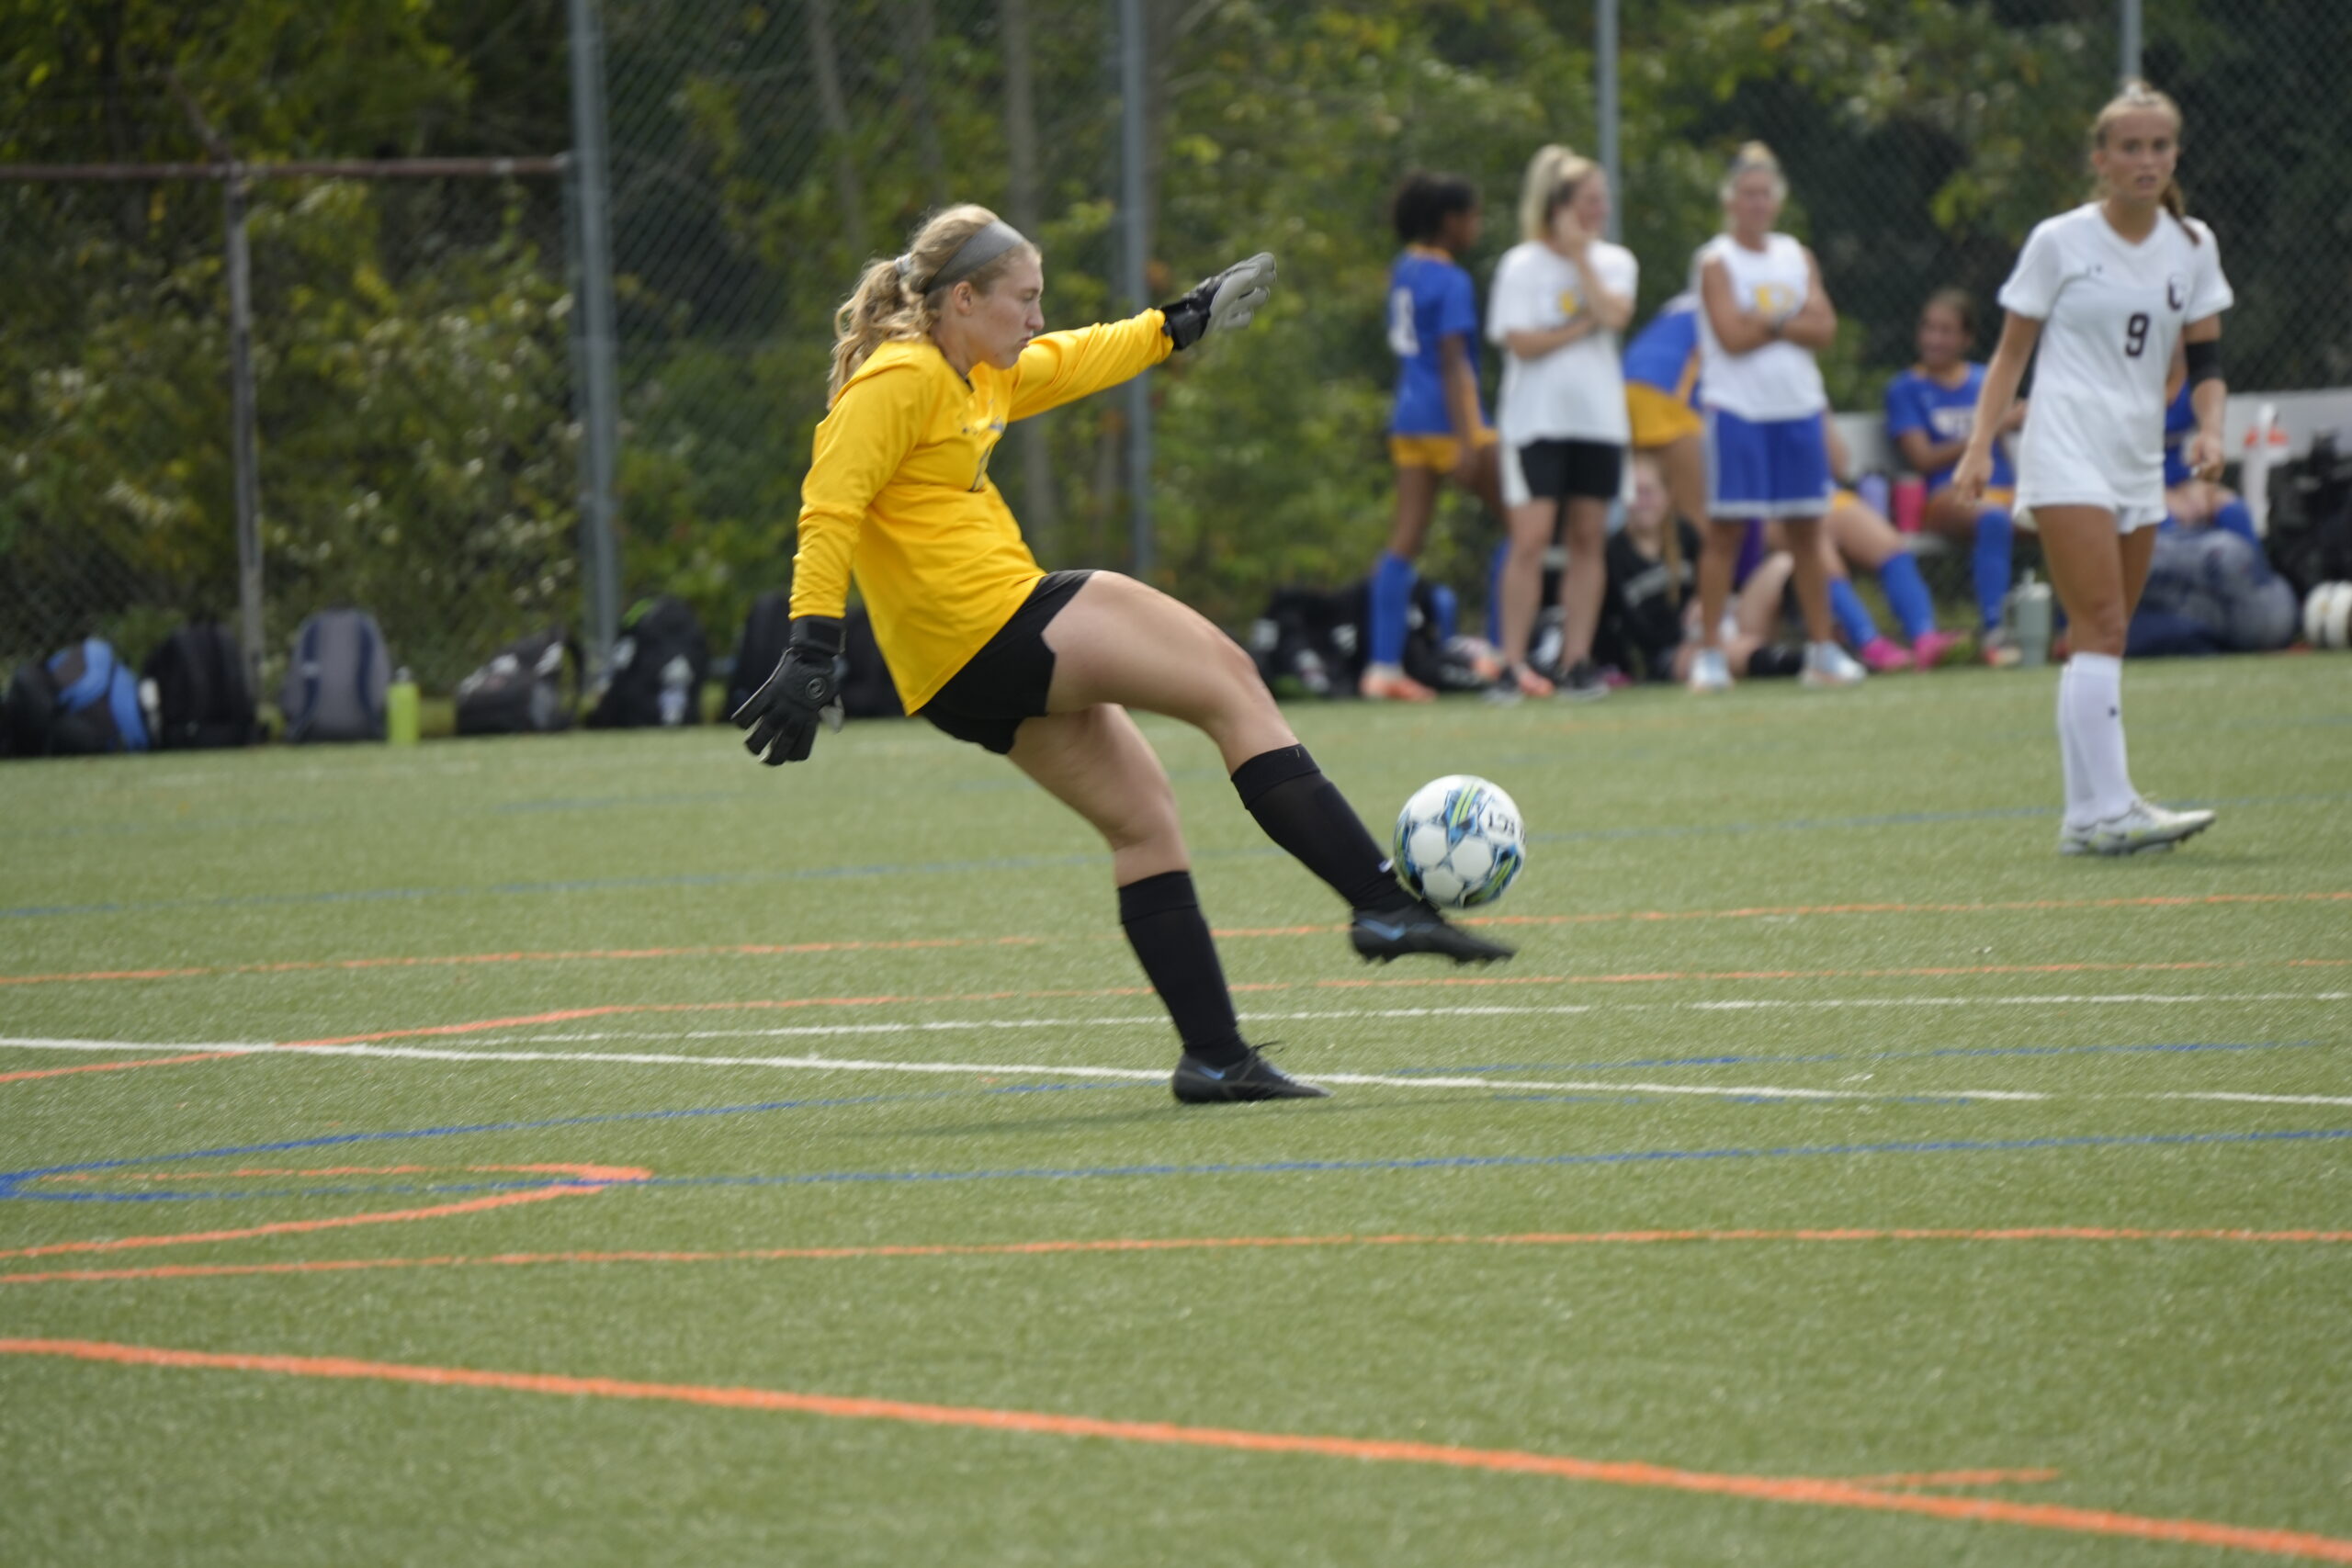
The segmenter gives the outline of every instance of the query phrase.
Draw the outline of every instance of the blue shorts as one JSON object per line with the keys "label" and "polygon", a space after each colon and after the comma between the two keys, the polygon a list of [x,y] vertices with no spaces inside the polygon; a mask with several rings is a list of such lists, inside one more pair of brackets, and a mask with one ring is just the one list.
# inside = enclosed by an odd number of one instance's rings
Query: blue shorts
{"label": "blue shorts", "polygon": [[1719,520],[1820,516],[1827,512],[1834,489],[1821,417],[1814,414],[1790,420],[1750,422],[1722,409],[1707,409],[1710,515]]}

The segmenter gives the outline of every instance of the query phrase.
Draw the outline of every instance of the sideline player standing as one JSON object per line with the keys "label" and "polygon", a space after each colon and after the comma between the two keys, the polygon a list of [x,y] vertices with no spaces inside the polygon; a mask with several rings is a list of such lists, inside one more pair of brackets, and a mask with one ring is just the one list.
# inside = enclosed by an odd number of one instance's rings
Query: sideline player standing
{"label": "sideline player standing", "polygon": [[1708,426],[1711,520],[1699,570],[1702,637],[1688,685],[1701,693],[1728,690],[1732,679],[1723,654],[1721,623],[1747,524],[1756,518],[1781,521],[1788,538],[1808,641],[1802,683],[1815,687],[1857,685],[1866,673],[1834,640],[1826,572],[1817,536],[1834,489],[1822,426],[1828,401],[1814,353],[1833,344],[1838,321],[1812,253],[1794,238],[1773,231],[1788,189],[1779,162],[1762,142],[1750,141],[1739,149],[1721,188],[1727,230],[1699,250],[1691,264],[1700,299],[1701,394]]}
{"label": "sideline player standing", "polygon": [[1403,180],[1393,203],[1393,222],[1405,247],[1392,266],[1387,300],[1387,339],[1400,364],[1388,442],[1396,482],[1396,512],[1387,547],[1374,567],[1369,594],[1367,664],[1358,682],[1361,696],[1377,699],[1431,701],[1436,693],[1404,673],[1402,660],[1419,554],[1434,513],[1440,483],[1448,479],[1476,495],[1498,518],[1503,513],[1495,446],[1497,439],[1481,409],[1477,376],[1478,316],[1473,280],[1458,259],[1476,243],[1482,220],[1476,189],[1461,177],[1416,172]]}
{"label": "sideline player standing", "polygon": [[2099,111],[2092,129],[2090,161],[2098,178],[2099,198],[2035,226],[1998,298],[2008,314],[1952,484],[1964,501],[1975,501],[1992,474],[1990,444],[2004,420],[2029,359],[2041,347],[2031,412],[2019,445],[2018,502],[2034,519],[2053,584],[2069,618],[2073,651],[2058,682],[2057,716],[2066,800],[2059,852],[2120,855],[2174,843],[2211,825],[2211,810],[2170,811],[2140,798],[2130,778],[2120,706],[2120,666],[2130,618],[2147,580],[2157,526],[2165,516],[2163,446],[2167,373],[2182,344],[2198,424],[2186,457],[2197,475],[2219,477],[2226,391],[2219,362],[2220,313],[2233,302],[2210,229],[2186,214],[2175,177],[2182,118],[2170,97],[2135,80]]}
{"label": "sideline player standing", "polygon": [[836,663],[853,571],[903,705],[947,733],[1004,756],[1098,829],[1111,848],[1125,932],[1184,1043],[1171,1086],[1182,1102],[1320,1096],[1324,1092],[1283,1076],[1242,1039],[1211,934],[1194,893],[1171,784],[1126,708],[1131,705],[1193,723],[1217,743],[1243,804],[1274,841],[1332,886],[1355,910],[1351,940],[1367,960],[1437,952],[1461,962],[1510,957],[1510,950],[1455,929],[1401,888],[1374,840],[1287,727],[1246,651],[1194,611],[1152,588],[1111,571],[1044,573],[987,471],[1005,425],[1122,381],[1215,331],[1246,326],[1274,281],[1273,257],[1261,254],[1215,276],[1178,300],[1121,322],[1042,335],[1043,269],[1036,247],[985,209],[967,204],[932,216],[899,258],[872,261],[837,315],[829,413],[818,428],[803,492],[787,648],[775,671],[734,716],[752,753],[772,765],[807,758],[820,720],[838,722]]}
{"label": "sideline player standing", "polygon": [[1605,239],[1611,193],[1607,175],[1598,165],[1562,147],[1547,146],[1530,162],[1521,240],[1498,263],[1490,296],[1488,338],[1506,350],[1505,372],[1498,409],[1510,549],[1502,574],[1502,654],[1507,666],[1494,691],[1503,700],[1551,694],[1552,679],[1529,668],[1527,655],[1541,595],[1544,559],[1565,513],[1567,557],[1559,589],[1563,615],[1562,692],[1574,699],[1598,698],[1610,690],[1590,656],[1604,592],[1608,509],[1620,491],[1630,427],[1617,337],[1631,317],[1638,282],[1638,265],[1631,252]]}

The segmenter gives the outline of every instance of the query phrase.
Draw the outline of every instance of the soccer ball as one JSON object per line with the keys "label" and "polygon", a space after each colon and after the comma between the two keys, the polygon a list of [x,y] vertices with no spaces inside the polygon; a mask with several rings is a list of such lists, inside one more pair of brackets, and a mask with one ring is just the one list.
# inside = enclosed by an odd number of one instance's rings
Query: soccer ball
{"label": "soccer ball", "polygon": [[1498,899],[1522,870],[1525,855],[1522,822],[1515,802],[1496,784],[1476,776],[1456,774],[1433,780],[1411,795],[1399,817],[1393,842],[1394,867],[1406,888],[1435,905],[1451,908],[1470,908]]}

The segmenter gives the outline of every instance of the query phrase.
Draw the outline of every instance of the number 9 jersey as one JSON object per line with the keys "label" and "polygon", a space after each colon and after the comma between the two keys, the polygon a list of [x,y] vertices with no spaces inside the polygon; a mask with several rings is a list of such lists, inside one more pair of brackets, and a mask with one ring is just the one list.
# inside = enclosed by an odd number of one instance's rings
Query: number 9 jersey
{"label": "number 9 jersey", "polygon": [[2200,222],[2160,213],[2152,233],[2136,245],[2117,235],[2096,201],[2044,221],[2033,229],[1998,299],[2007,311],[2042,321],[2029,414],[2018,446],[2018,505],[2091,505],[2111,510],[2124,531],[2153,525],[2164,518],[2164,431],[2166,380],[2184,327],[2228,309],[2233,301],[2211,232]]}

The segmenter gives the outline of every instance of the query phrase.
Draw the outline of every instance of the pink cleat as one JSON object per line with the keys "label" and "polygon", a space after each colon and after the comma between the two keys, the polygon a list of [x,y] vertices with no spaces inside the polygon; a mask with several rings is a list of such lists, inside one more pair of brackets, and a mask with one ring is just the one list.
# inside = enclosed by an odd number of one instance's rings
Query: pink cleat
{"label": "pink cleat", "polygon": [[1894,672],[1911,668],[1914,662],[1913,654],[1882,635],[1859,649],[1859,658],[1870,671],[1880,673]]}
{"label": "pink cleat", "polygon": [[1940,662],[1948,650],[1966,640],[1963,635],[1932,629],[1915,639],[1912,646],[1913,660],[1917,667],[1922,670],[1933,669]]}

